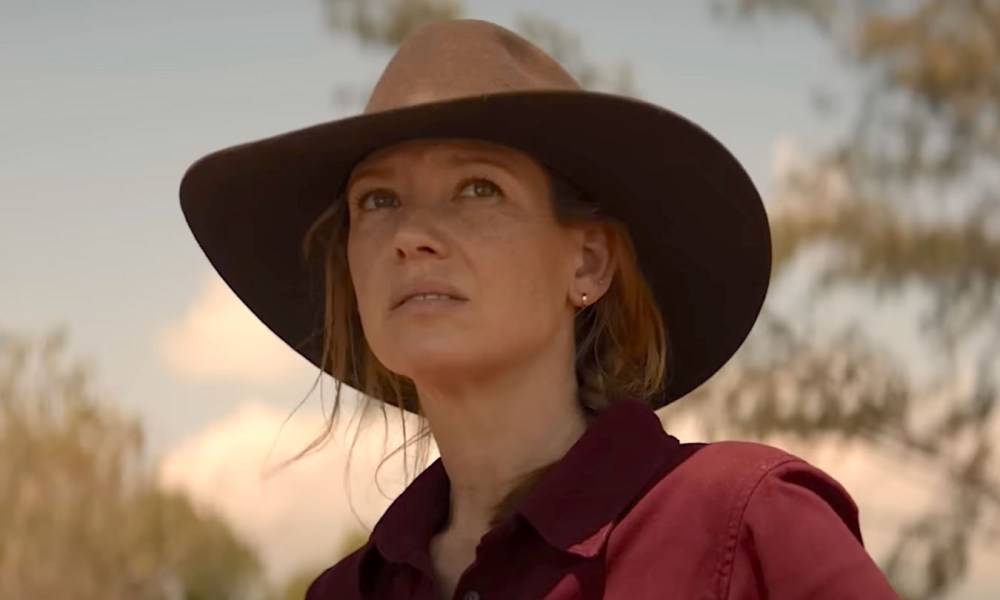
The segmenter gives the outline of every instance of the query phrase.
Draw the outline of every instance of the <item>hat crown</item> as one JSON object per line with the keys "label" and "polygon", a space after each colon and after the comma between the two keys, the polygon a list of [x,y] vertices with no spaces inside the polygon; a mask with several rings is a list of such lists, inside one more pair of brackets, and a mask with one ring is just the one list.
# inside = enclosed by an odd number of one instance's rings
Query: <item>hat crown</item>
{"label": "hat crown", "polygon": [[476,20],[452,20],[432,23],[416,31],[403,42],[384,70],[363,112],[374,113],[426,103],[512,92],[559,90],[581,90],[578,82],[554,59],[532,43],[511,31],[492,23]]}

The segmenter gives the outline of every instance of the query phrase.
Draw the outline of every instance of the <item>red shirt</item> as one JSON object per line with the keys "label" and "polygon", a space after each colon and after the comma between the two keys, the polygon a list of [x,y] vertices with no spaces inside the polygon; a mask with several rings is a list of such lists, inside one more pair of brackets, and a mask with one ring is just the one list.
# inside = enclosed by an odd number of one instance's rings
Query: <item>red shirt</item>
{"label": "red shirt", "polygon": [[[862,546],[856,506],[843,488],[828,475],[794,456],[768,446],[745,442],[682,444],[664,432],[656,414],[644,404],[628,399],[614,403],[524,498],[514,512],[482,537],[475,560],[462,575],[454,598],[463,600],[678,599],[885,599],[898,597]],[[439,460],[426,469],[387,509],[366,545],[323,573],[310,587],[305,600],[438,600],[429,553],[429,542],[448,517],[449,480]]]}

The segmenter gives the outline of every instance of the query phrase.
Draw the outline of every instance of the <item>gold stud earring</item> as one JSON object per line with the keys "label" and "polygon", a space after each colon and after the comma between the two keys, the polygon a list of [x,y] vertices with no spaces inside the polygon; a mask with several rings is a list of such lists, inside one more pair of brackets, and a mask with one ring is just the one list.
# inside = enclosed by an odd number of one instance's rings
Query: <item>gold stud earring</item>
{"label": "gold stud earring", "polygon": [[587,304],[587,295],[588,294],[584,293],[582,295],[582,305],[584,308]]}

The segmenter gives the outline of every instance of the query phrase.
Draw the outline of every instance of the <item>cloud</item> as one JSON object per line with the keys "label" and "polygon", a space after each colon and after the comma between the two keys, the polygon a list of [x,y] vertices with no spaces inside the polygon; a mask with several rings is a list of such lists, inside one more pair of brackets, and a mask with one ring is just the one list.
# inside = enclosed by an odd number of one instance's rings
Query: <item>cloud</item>
{"label": "cloud", "polygon": [[[396,418],[391,415],[387,436],[380,413],[372,410],[354,449],[348,474],[347,459],[358,420],[340,419],[332,440],[319,451],[276,471],[276,467],[305,447],[326,426],[323,417],[297,414],[286,422],[287,411],[249,400],[218,422],[197,433],[167,453],[160,465],[160,481],[165,487],[184,492],[198,504],[219,512],[242,537],[258,551],[270,580],[279,583],[304,568],[321,569],[336,562],[346,537],[359,531],[367,535],[391,501],[404,488],[405,476],[401,459],[388,460],[375,476],[380,459],[398,446],[403,438]],[[356,407],[353,395],[343,400],[344,417],[351,417]],[[409,422],[408,430],[412,435],[414,422]],[[437,456],[432,450],[429,461]]]}
{"label": "cloud", "polygon": [[771,163],[771,176],[774,184],[780,185],[796,174],[809,166],[812,159],[802,144],[792,135],[784,133],[778,136],[773,143]]}
{"label": "cloud", "polygon": [[163,330],[159,339],[160,354],[170,370],[179,376],[190,379],[218,379],[257,383],[275,382],[308,372],[311,366],[259,321],[225,284],[221,279],[213,274],[206,281],[183,317]]}

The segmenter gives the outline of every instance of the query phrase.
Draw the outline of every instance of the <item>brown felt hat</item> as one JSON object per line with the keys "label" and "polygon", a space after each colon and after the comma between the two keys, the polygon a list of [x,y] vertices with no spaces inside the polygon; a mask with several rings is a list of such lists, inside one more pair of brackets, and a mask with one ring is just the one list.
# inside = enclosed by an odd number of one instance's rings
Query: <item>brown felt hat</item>
{"label": "brown felt hat", "polygon": [[[191,165],[179,188],[182,208],[194,236],[223,279],[266,325],[303,356],[318,366],[322,352],[322,274],[302,258],[303,233],[334,198],[355,164],[374,151],[399,142],[424,138],[472,138],[502,144],[526,153],[571,182],[630,230],[642,271],[654,293],[668,331],[671,350],[664,392],[648,401],[658,408],[684,395],[713,375],[741,345],[758,316],[769,282],[771,255],[769,225],[758,193],[744,169],[719,141],[690,121],[662,107],[622,96],[585,91],[557,62],[527,40],[497,25],[471,19],[429,24],[404,41],[384,71],[361,115],[329,122],[214,152]],[[337,379],[356,387],[349,374],[330,373]]]}

